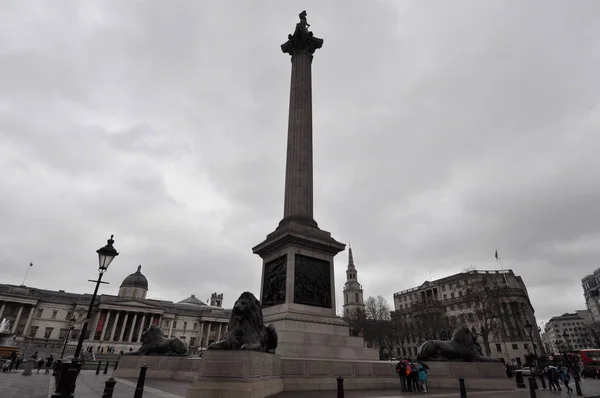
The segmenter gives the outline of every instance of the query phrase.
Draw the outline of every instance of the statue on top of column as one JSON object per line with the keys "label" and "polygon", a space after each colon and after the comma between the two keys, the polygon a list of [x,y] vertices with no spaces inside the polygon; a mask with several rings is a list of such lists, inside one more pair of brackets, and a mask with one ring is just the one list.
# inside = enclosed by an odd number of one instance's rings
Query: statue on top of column
{"label": "statue on top of column", "polygon": [[307,14],[305,10],[299,14],[300,21],[298,24],[298,26],[304,30],[306,32],[308,32],[308,27],[310,27],[310,24],[308,24],[307,19]]}

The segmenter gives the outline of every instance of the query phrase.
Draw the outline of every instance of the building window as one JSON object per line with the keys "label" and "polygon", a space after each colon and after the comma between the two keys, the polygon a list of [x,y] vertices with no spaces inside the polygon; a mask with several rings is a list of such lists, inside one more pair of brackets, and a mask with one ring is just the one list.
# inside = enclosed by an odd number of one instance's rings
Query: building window
{"label": "building window", "polygon": [[355,293],[355,302],[358,303],[359,301],[359,297],[358,293]]}
{"label": "building window", "polygon": [[67,335],[68,329],[61,328],[59,331],[59,339],[65,339],[66,335]]}
{"label": "building window", "polygon": [[53,311],[51,318],[52,319],[56,319],[56,317],[58,313],[58,311]]}
{"label": "building window", "polygon": [[183,330],[185,331],[187,328],[187,322],[183,322]]}
{"label": "building window", "polygon": [[46,327],[45,330],[44,338],[49,339],[51,336],[54,328],[50,327]]}
{"label": "building window", "polygon": [[447,298],[447,294],[443,294],[443,299],[446,300]]}
{"label": "building window", "polygon": [[197,328],[197,324],[195,321],[193,324],[193,330],[196,330]]}
{"label": "building window", "polygon": [[30,337],[35,338],[37,332],[39,328],[38,326],[31,326],[30,331]]}
{"label": "building window", "polygon": [[502,352],[501,345],[502,344],[496,343],[496,348],[497,352],[500,352],[498,353]]}
{"label": "building window", "polygon": [[43,313],[43,309],[37,309],[36,313],[36,317],[39,318],[41,318]]}
{"label": "building window", "polygon": [[177,321],[174,320],[173,323],[173,329],[177,329]]}
{"label": "building window", "polygon": [[529,344],[525,343],[524,345],[524,349],[528,350],[529,348]]}
{"label": "building window", "polygon": [[450,295],[451,298],[454,298],[455,296],[454,292],[451,292]]}
{"label": "building window", "polygon": [[190,346],[195,346],[196,344],[196,337],[191,337],[190,340]]}
{"label": "building window", "polygon": [[517,348],[518,350],[518,344],[514,343],[512,344],[512,348],[516,350]]}
{"label": "building window", "polygon": [[70,321],[71,317],[72,319],[73,313],[71,312],[67,312],[65,319],[65,320]]}
{"label": "building window", "polygon": [[345,302],[348,303],[348,295],[346,292],[345,297]]}
{"label": "building window", "polygon": [[166,320],[164,322],[165,327],[164,325],[165,328],[169,328],[170,324],[170,321]]}

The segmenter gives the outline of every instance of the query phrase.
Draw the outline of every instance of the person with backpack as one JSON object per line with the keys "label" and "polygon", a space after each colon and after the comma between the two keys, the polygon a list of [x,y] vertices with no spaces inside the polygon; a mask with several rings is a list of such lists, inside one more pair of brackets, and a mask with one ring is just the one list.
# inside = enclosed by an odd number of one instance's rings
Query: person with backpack
{"label": "person with backpack", "polygon": [[563,367],[560,372],[560,377],[563,382],[564,385],[567,389],[568,393],[572,393],[573,391],[571,387],[569,385],[570,377],[568,372],[566,368]]}
{"label": "person with backpack", "polygon": [[420,385],[420,391],[426,393],[427,393],[427,372],[424,366],[420,364],[418,366],[418,377]]}

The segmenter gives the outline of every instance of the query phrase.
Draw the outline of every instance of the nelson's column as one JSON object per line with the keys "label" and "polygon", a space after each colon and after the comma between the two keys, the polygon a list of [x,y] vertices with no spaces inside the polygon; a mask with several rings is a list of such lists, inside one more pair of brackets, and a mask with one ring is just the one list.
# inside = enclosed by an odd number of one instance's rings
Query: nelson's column
{"label": "nelson's column", "polygon": [[281,47],[282,51],[290,55],[292,63],[285,182],[284,215],[276,230],[268,235],[266,240],[253,248],[253,252],[263,259],[261,287],[261,299],[265,321],[275,326],[279,336],[278,353],[284,357],[346,359],[378,359],[377,350],[366,349],[362,338],[349,336],[349,329],[345,322],[336,315],[333,257],[346,246],[332,238],[330,233],[320,229],[313,217],[313,175],[311,66],[314,52],[323,46],[323,40],[313,36],[306,19],[306,12],[302,12],[294,32]]}

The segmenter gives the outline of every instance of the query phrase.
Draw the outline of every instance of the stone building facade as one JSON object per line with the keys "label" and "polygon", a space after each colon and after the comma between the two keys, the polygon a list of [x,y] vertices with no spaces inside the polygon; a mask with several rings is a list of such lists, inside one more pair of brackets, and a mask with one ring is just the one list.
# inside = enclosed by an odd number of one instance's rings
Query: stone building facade
{"label": "stone building facade", "polygon": [[[394,310],[391,315],[394,323],[398,326],[401,342],[398,354],[403,356],[416,357],[418,347],[427,339],[449,339],[453,328],[460,325],[465,325],[479,333],[483,323],[482,317],[486,314],[482,305],[488,300],[488,305],[497,307],[499,316],[493,322],[496,326],[488,334],[489,344],[487,355],[500,358],[518,365],[525,361],[525,356],[533,353],[530,336],[524,326],[527,320],[534,326],[532,332],[535,346],[538,356],[545,354],[533,308],[530,302],[527,290],[521,277],[514,274],[512,270],[477,271],[471,270],[433,281],[426,281],[420,286],[405,290],[394,294]],[[478,337],[485,354],[488,349]],[[490,302],[492,297],[497,297],[497,303]]]}
{"label": "stone building facade", "polygon": [[[97,296],[94,306],[91,324],[89,325],[84,347],[92,347],[96,351],[106,352],[109,347],[115,352],[134,350],[141,345],[140,341],[142,332],[152,324],[160,327],[165,337],[177,337],[185,341],[193,349],[201,348],[221,339],[226,333],[230,314],[230,310],[222,308],[223,295],[213,293],[210,306],[193,295],[179,302],[147,299],[148,283],[140,268],[123,280],[117,296],[101,294]],[[17,335],[16,340],[21,344],[29,342],[59,345],[65,340],[74,317],[74,327],[70,337],[71,344],[75,345],[89,306],[92,294],[81,294],[41,289],[31,287],[0,284],[0,319],[7,319],[11,326],[11,331]]]}
{"label": "stone building facade", "polygon": [[596,348],[596,344],[595,339],[591,331],[592,320],[587,310],[578,310],[573,313],[566,313],[562,315],[553,317],[545,324],[543,338],[545,348],[548,353],[558,354],[568,352],[577,352],[581,350]]}
{"label": "stone building facade", "polygon": [[596,336],[600,336],[600,267],[593,272],[593,273],[582,278],[582,286],[587,310],[589,314],[591,322],[590,326],[592,331]]}

